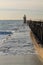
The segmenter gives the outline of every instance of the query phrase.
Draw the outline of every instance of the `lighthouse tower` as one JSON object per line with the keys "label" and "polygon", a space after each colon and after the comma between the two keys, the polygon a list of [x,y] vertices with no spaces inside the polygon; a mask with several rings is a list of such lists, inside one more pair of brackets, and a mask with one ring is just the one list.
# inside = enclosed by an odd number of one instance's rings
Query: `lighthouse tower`
{"label": "lighthouse tower", "polygon": [[23,18],[24,22],[25,24],[26,22],[26,16],[25,14]]}

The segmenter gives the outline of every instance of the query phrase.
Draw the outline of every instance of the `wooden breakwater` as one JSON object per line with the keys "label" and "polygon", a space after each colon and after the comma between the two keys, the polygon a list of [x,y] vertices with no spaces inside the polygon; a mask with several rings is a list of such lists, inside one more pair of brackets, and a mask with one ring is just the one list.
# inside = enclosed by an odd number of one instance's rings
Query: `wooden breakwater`
{"label": "wooden breakwater", "polygon": [[28,19],[27,24],[30,28],[31,30],[34,34],[40,43],[43,45],[43,22],[39,21],[35,21],[29,20]]}

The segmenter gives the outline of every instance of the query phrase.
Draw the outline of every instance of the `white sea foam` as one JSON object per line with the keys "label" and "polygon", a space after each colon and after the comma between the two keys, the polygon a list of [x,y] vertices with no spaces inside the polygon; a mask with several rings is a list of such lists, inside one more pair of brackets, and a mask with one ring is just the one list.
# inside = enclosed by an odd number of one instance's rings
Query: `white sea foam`
{"label": "white sea foam", "polygon": [[[0,30],[9,31],[10,31],[14,34],[6,35],[0,35],[1,36],[0,39],[0,54],[7,54],[16,55],[19,54],[17,55],[21,54],[19,55],[24,54],[34,54],[35,53],[34,48],[31,41],[30,36],[30,30],[28,26],[24,24],[23,25],[23,21],[15,21],[17,22],[13,21],[10,21],[8,25],[8,22],[6,21],[7,22],[7,26],[2,25],[4,26],[5,27],[0,27]],[[0,23],[2,24],[2,22]],[[4,21],[4,23],[5,23],[5,22]],[[22,22],[22,23],[21,24],[21,22]]]}

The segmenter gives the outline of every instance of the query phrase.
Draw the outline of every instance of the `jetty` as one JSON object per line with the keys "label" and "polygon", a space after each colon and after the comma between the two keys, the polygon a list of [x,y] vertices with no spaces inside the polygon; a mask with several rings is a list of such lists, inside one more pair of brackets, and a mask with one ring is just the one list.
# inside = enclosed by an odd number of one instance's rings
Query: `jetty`
{"label": "jetty", "polygon": [[37,51],[39,59],[43,62],[43,21],[39,21],[27,20],[26,23],[30,28],[30,36],[35,49]]}

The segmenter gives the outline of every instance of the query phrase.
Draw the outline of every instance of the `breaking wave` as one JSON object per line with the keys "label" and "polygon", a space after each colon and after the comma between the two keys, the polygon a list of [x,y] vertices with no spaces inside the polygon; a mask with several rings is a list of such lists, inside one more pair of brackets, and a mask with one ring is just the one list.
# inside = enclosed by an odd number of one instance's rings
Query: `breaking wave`
{"label": "breaking wave", "polygon": [[[7,20],[6,20],[6,24],[7,26],[3,25],[3,27],[0,26],[0,30],[4,31],[4,32],[0,32],[1,35],[0,35],[0,53],[2,55],[4,54],[4,55],[6,54],[9,55],[10,54],[10,55],[19,55],[20,54],[20,55],[23,54],[24,55],[24,54],[35,54],[34,48],[32,44],[31,39],[30,39],[30,30],[29,27],[26,24],[23,24],[23,21],[16,21],[16,22],[15,21],[9,21],[7,22]],[[4,23],[5,23],[5,22],[1,21],[1,25]],[[8,23],[10,23],[8,24]],[[10,32],[9,31],[10,31]]]}

